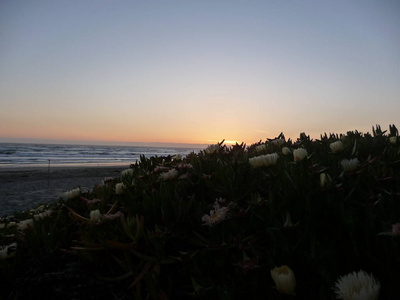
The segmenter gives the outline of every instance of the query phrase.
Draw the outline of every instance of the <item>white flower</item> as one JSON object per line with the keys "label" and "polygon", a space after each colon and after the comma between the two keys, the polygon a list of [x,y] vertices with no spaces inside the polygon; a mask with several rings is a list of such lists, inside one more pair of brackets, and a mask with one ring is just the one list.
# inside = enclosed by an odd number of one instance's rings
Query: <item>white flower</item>
{"label": "white flower", "polygon": [[271,153],[273,154],[269,154],[255,157],[249,159],[249,163],[255,168],[266,166],[275,165],[277,160],[279,157],[280,156],[276,153]]}
{"label": "white flower", "polygon": [[257,156],[259,157],[254,157],[249,159],[249,163],[255,168],[257,168],[263,166],[264,162],[264,160],[262,156]]}
{"label": "white flower", "polygon": [[133,169],[125,169],[127,170],[123,170],[121,173],[122,177],[126,176],[130,176],[133,175],[134,172]]}
{"label": "white flower", "polygon": [[13,243],[0,249],[0,259],[4,259],[9,257],[12,256],[8,253],[10,248],[14,250],[15,250],[15,249],[17,245],[17,243]]}
{"label": "white flower", "polygon": [[271,276],[275,284],[278,291],[283,294],[291,295],[295,295],[296,280],[293,272],[288,266],[284,265],[280,267],[276,267],[269,272],[271,272]]}
{"label": "white flower", "polygon": [[264,156],[265,158],[265,162],[266,166],[275,165],[279,156],[277,153],[271,153],[273,154],[268,154]]}
{"label": "white flower", "polygon": [[298,148],[293,151],[294,161],[301,161],[305,158],[306,158],[308,154],[306,149],[302,148]]}
{"label": "white flower", "polygon": [[101,219],[102,215],[99,210],[94,210],[90,212],[90,221],[94,222],[98,222]]}
{"label": "white flower", "polygon": [[221,208],[220,203],[224,203],[224,200],[220,198],[215,201],[213,210],[210,210],[210,215],[205,214],[204,216],[203,214],[202,220],[205,224],[204,225],[212,226],[221,222],[225,219],[229,210],[229,208],[225,206]]}
{"label": "white flower", "polygon": [[393,136],[389,138],[389,141],[390,143],[395,145],[397,141],[397,136]]}
{"label": "white flower", "polygon": [[283,147],[282,150],[282,154],[286,156],[290,154],[291,154],[291,150],[287,147]]}
{"label": "white flower", "polygon": [[28,227],[33,227],[33,219],[27,219],[25,220],[24,220],[18,223],[17,229],[21,231],[25,231]]}
{"label": "white flower", "polygon": [[285,143],[285,140],[283,139],[275,139],[271,141],[272,144],[279,147]]}
{"label": "white flower", "polygon": [[52,214],[52,210],[49,210],[45,211],[41,213],[37,214],[33,216],[35,220],[42,219],[48,217]]}
{"label": "white flower", "polygon": [[16,222],[12,221],[8,223],[8,227],[11,227],[16,226]]}
{"label": "white flower", "polygon": [[64,193],[64,198],[68,199],[72,199],[80,195],[80,188],[76,188],[76,189],[71,190]]}
{"label": "white flower", "polygon": [[334,290],[336,294],[336,299],[351,300],[375,300],[379,298],[380,285],[379,281],[372,276],[361,270],[358,273],[354,272],[341,277],[337,280],[335,286]]}
{"label": "white flower", "polygon": [[176,169],[172,169],[168,171],[168,172],[160,174],[159,179],[162,180],[169,180],[175,178],[179,173]]}
{"label": "white flower", "polygon": [[5,227],[5,223],[0,223],[0,229],[4,229]]}
{"label": "white flower", "polygon": [[359,162],[360,161],[356,158],[348,160],[349,159],[343,159],[340,163],[343,169],[347,172],[349,172],[353,170],[358,166]]}
{"label": "white flower", "polygon": [[329,175],[328,175],[325,173],[321,173],[320,176],[320,187],[323,187],[321,188],[325,187],[328,181],[328,179],[330,179]]}
{"label": "white flower", "polygon": [[123,194],[124,192],[124,190],[126,187],[123,182],[119,182],[121,183],[117,183],[115,186],[117,196],[118,195]]}
{"label": "white flower", "polygon": [[262,152],[266,150],[266,145],[264,144],[260,145],[259,145],[255,147],[255,151],[258,152]]}
{"label": "white flower", "polygon": [[180,161],[182,158],[183,157],[179,154],[176,155],[171,158],[175,161]]}
{"label": "white flower", "polygon": [[220,146],[218,145],[220,144],[213,144],[215,145],[210,145],[204,150],[207,154],[211,154],[218,151]]}
{"label": "white flower", "polygon": [[331,142],[330,147],[333,153],[337,153],[342,151],[343,149],[343,145],[341,141],[336,141],[332,143]]}

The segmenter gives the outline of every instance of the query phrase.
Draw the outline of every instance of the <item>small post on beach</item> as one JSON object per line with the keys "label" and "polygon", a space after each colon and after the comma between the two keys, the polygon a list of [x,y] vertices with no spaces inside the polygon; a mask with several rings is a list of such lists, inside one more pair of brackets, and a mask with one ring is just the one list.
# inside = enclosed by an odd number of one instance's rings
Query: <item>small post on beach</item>
{"label": "small post on beach", "polygon": [[50,158],[48,161],[48,187],[49,189],[49,185],[50,171]]}

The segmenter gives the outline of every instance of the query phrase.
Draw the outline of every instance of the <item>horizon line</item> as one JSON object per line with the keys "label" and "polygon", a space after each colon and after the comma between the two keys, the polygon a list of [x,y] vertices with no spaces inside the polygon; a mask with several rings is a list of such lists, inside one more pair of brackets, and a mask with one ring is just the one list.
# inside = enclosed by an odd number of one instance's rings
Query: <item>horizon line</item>
{"label": "horizon line", "polygon": [[45,144],[54,144],[77,145],[88,145],[111,146],[129,146],[146,147],[150,146],[165,147],[193,148],[202,148],[206,147],[211,144],[201,143],[184,143],[162,142],[146,142],[128,141],[130,142],[123,141],[119,141],[83,140],[65,140],[51,139],[29,138],[18,138],[0,137],[0,143],[16,143]]}

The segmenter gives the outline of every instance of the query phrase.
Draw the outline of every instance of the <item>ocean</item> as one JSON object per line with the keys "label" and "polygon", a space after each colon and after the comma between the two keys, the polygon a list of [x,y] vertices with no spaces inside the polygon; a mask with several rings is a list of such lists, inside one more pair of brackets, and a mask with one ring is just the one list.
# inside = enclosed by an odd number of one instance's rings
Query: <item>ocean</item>
{"label": "ocean", "polygon": [[184,157],[192,152],[198,153],[201,149],[191,148],[147,147],[123,146],[109,146],[42,144],[0,143],[0,217],[36,207],[42,204],[56,201],[68,190],[78,187],[83,191],[91,190],[94,185],[101,184],[103,179],[107,177],[117,178],[121,176],[120,172],[139,160],[141,154],[147,157],[156,156],[164,156],[180,154]]}
{"label": "ocean", "polygon": [[198,152],[202,149],[196,148],[181,148],[159,147],[114,146],[104,145],[100,146],[90,145],[43,144],[4,143],[0,143],[0,167],[21,167],[25,166],[30,167],[38,167],[59,166],[63,167],[74,166],[96,166],[119,165],[129,165],[136,162],[142,154],[147,157],[156,156],[165,156],[178,154],[185,156],[192,152]]}

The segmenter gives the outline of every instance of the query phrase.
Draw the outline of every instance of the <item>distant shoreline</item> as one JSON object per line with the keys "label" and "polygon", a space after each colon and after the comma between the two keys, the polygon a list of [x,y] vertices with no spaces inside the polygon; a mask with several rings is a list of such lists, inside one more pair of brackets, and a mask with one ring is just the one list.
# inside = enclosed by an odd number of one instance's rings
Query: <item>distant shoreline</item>
{"label": "distant shoreline", "polygon": [[152,142],[124,142],[102,141],[87,141],[65,140],[56,140],[36,139],[20,138],[22,139],[6,138],[0,138],[0,143],[9,144],[35,144],[58,145],[69,145],[106,146],[143,147],[168,148],[187,148],[202,149],[206,148],[210,144],[181,143],[174,143]]}
{"label": "distant shoreline", "polygon": [[[66,169],[87,168],[101,169],[104,168],[120,168],[124,167],[129,168],[130,164],[136,163],[133,161],[130,163],[125,162],[95,163],[50,163],[50,173],[54,169]],[[48,172],[49,167],[48,163],[40,163],[36,164],[0,164],[0,172],[11,171],[24,171],[35,170],[44,171]]]}
{"label": "distant shoreline", "polygon": [[97,184],[102,184],[102,180],[107,177],[119,178],[122,170],[129,168],[129,165],[122,165],[96,166],[73,166],[51,167],[49,173],[47,167],[28,166],[7,168],[0,168],[0,216],[11,214],[19,211],[28,210],[44,203],[55,202],[67,191],[79,186],[82,191],[89,191]]}

